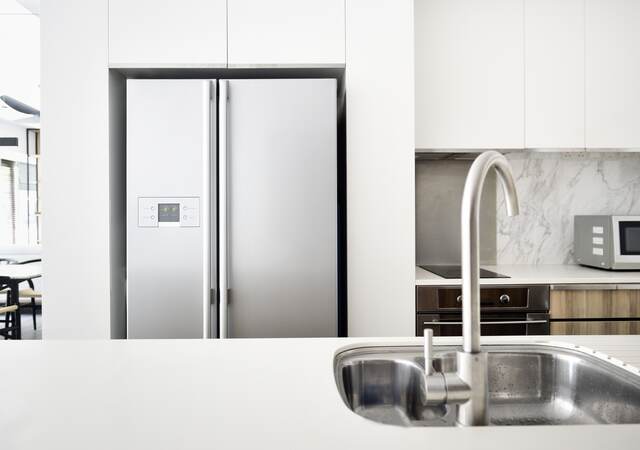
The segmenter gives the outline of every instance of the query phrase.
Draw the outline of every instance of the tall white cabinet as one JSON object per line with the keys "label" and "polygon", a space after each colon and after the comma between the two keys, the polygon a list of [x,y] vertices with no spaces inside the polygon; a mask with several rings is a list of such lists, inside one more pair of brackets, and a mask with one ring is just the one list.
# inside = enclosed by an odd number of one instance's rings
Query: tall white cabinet
{"label": "tall white cabinet", "polygon": [[584,0],[525,0],[525,148],[585,148],[585,61],[584,56],[585,36],[585,10]]}
{"label": "tall white cabinet", "polygon": [[640,0],[586,0],[586,18],[585,22],[586,38],[586,87],[585,91],[586,107],[586,146],[593,148],[640,148]]}
{"label": "tall white cabinet", "polygon": [[227,22],[226,0],[109,0],[109,63],[111,67],[227,67]]}
{"label": "tall white cabinet", "polygon": [[433,149],[522,148],[524,144],[524,59],[523,0],[415,0],[416,121],[416,149]]}
{"label": "tall white cabinet", "polygon": [[[44,339],[103,339],[111,337],[110,304],[110,272],[109,109],[109,81],[107,61],[108,27],[107,18],[108,0],[56,0],[42,2],[41,11],[42,65],[42,177],[45,182],[42,189],[43,219],[42,259],[47,281],[43,291],[46,301],[43,307]],[[74,267],[72,278],[69,267]]]}
{"label": "tall white cabinet", "polygon": [[230,67],[253,67],[258,66],[277,67],[298,66],[330,67],[344,65],[345,61],[345,0],[228,0],[228,63]]}
{"label": "tall white cabinet", "polygon": [[346,64],[347,156],[348,324],[350,336],[413,336],[415,326],[415,270],[414,129],[413,0],[346,0],[347,11]]}

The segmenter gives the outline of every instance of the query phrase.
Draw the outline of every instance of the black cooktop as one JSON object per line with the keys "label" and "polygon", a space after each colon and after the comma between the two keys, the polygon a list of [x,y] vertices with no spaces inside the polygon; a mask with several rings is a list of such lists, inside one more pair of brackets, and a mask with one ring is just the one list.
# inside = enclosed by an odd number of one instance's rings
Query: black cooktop
{"label": "black cooktop", "polygon": [[[444,278],[449,279],[461,279],[461,265],[420,265],[420,267],[426,270]],[[485,269],[480,268],[480,278],[511,278],[508,276],[504,275]]]}

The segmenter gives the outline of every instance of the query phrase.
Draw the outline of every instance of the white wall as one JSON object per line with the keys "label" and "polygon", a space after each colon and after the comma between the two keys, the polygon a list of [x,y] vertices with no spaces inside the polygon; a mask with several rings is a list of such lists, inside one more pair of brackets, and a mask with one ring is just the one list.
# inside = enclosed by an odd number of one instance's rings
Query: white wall
{"label": "white wall", "polygon": [[[40,23],[38,17],[31,14],[16,2],[14,8],[9,5],[4,5],[0,1],[0,95],[7,95],[38,109],[40,105],[40,54],[39,31]],[[0,118],[12,120],[25,118],[29,116],[7,108],[0,110]]]}
{"label": "white wall", "polygon": [[348,320],[350,336],[414,336],[415,231],[414,144],[414,63],[413,0],[346,0],[346,77],[347,125]]}
{"label": "white wall", "polygon": [[[11,121],[0,118],[0,137],[18,137],[18,147],[0,147],[0,158],[5,159],[18,160],[18,155],[26,155],[26,128],[22,125],[14,123]],[[27,160],[21,157],[20,161],[24,162]],[[14,152],[20,152],[17,154],[12,156]],[[7,153],[4,155],[1,153]]]}
{"label": "white wall", "polygon": [[109,262],[109,191],[108,44],[108,0],[41,0],[42,65],[42,131],[43,270],[46,276],[43,304],[44,338],[110,338]]}

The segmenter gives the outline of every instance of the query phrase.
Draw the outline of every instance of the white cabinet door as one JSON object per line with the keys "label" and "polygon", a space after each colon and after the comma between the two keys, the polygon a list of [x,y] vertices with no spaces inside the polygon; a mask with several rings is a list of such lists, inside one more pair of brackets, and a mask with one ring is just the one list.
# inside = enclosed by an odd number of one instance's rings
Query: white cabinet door
{"label": "white cabinet door", "polygon": [[416,147],[428,149],[501,148],[522,148],[524,144],[524,33],[523,25],[524,0],[415,0]]}
{"label": "white cabinet door", "polygon": [[640,0],[586,0],[586,145],[592,148],[640,148]]}
{"label": "white cabinet door", "polygon": [[584,110],[584,0],[525,0],[525,145],[529,148],[585,148]]}
{"label": "white cabinet door", "polygon": [[109,62],[112,67],[226,67],[227,60],[226,23],[226,0],[109,0]]}
{"label": "white cabinet door", "polygon": [[349,336],[412,336],[415,332],[415,226],[414,139],[413,16],[413,0],[347,0],[347,24],[346,107],[349,115],[346,126],[347,151],[347,244],[348,314]]}
{"label": "white cabinet door", "polygon": [[344,0],[228,0],[229,67],[266,66],[326,66],[345,65],[345,31]]}

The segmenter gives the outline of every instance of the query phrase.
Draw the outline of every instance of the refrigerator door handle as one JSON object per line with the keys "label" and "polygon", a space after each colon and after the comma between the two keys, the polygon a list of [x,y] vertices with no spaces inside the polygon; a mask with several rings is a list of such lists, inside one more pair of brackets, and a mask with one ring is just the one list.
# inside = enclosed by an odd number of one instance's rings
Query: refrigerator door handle
{"label": "refrigerator door handle", "polygon": [[213,250],[213,244],[211,238],[211,204],[212,188],[210,180],[212,173],[211,166],[212,150],[214,142],[212,141],[215,131],[214,125],[213,121],[215,117],[214,104],[212,98],[215,98],[215,84],[208,80],[207,87],[208,91],[203,103],[203,110],[207,112],[203,115],[207,118],[207,123],[204,128],[207,133],[207,137],[204,142],[202,157],[202,178],[203,188],[201,196],[202,226],[203,233],[202,238],[203,247],[202,260],[202,278],[203,282],[202,299],[203,324],[202,337],[206,339],[211,337],[211,269],[212,263],[210,255]]}
{"label": "refrigerator door handle", "polygon": [[217,290],[212,288],[210,291],[209,304],[212,306],[216,305],[217,299]]}
{"label": "refrigerator door handle", "polygon": [[219,293],[220,297],[219,312],[219,334],[220,338],[228,338],[228,255],[227,216],[228,209],[227,200],[227,187],[228,163],[227,159],[228,147],[227,139],[228,125],[228,117],[227,113],[228,101],[228,80],[219,80],[219,109],[218,113],[219,127],[219,168],[218,172],[219,188],[219,222],[218,226],[219,236]]}

